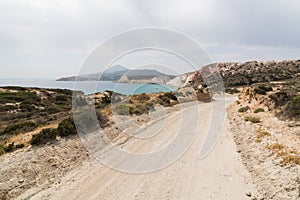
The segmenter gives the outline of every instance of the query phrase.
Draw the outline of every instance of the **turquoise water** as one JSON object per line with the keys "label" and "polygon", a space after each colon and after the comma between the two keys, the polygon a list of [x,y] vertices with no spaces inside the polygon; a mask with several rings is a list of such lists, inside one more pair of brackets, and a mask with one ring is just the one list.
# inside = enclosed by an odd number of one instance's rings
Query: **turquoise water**
{"label": "turquoise water", "polygon": [[0,80],[0,86],[19,86],[26,87],[49,88],[58,88],[62,89],[81,90],[86,94],[90,94],[103,91],[108,90],[127,95],[146,93],[167,92],[176,90],[176,87],[168,86],[164,85],[150,84],[136,84],[116,83],[109,81],[102,81],[98,82],[94,81],[83,81],[79,82],[67,81],[43,80]]}

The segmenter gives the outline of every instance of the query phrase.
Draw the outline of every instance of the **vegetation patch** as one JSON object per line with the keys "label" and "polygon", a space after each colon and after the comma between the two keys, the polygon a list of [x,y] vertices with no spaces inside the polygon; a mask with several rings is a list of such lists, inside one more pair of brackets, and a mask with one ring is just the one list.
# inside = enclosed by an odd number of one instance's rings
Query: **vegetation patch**
{"label": "vegetation patch", "polygon": [[240,93],[240,91],[236,88],[226,88],[225,91],[226,93],[233,94]]}
{"label": "vegetation patch", "polygon": [[254,113],[264,112],[264,109],[262,108],[258,108],[254,110]]}
{"label": "vegetation patch", "polygon": [[33,103],[40,102],[41,100],[37,95],[35,92],[27,92],[21,91],[19,92],[0,92],[0,102],[1,104],[12,103],[16,103],[25,101]]}
{"label": "vegetation patch", "polygon": [[116,114],[121,115],[129,115],[130,113],[131,108],[130,105],[126,104],[118,104],[120,105],[116,105],[113,110],[114,110]]}
{"label": "vegetation patch", "polygon": [[286,115],[287,115],[291,117],[293,117],[300,118],[300,96],[297,96],[293,98],[288,104],[285,110]]}
{"label": "vegetation patch", "polygon": [[261,142],[264,137],[272,135],[269,133],[269,132],[261,130],[262,129],[258,129],[256,132],[256,142]]}
{"label": "vegetation patch", "polygon": [[55,140],[57,135],[57,129],[53,129],[47,128],[48,129],[43,129],[42,131],[37,134],[33,135],[31,141],[30,140],[31,145],[40,145],[45,144],[47,143]]}
{"label": "vegetation patch", "polygon": [[32,131],[39,126],[38,125],[38,124],[32,121],[26,121],[26,122],[10,125],[5,128],[5,129],[0,132],[0,135],[6,135],[4,134],[11,135],[16,135],[23,132],[27,132]]}
{"label": "vegetation patch", "polygon": [[154,109],[154,104],[150,102],[146,102],[148,103],[139,104],[131,106],[129,112],[131,113],[129,114],[134,114],[139,115],[148,113],[149,111]]}
{"label": "vegetation patch", "polygon": [[249,110],[251,108],[248,106],[244,106],[246,107],[242,107],[238,109],[238,112],[245,112]]}
{"label": "vegetation patch", "polygon": [[290,92],[284,91],[281,91],[277,92],[269,96],[270,99],[275,102],[275,107],[282,106],[284,105],[291,100],[294,96],[295,95],[288,93]]}
{"label": "vegetation patch", "polygon": [[260,118],[251,116],[247,116],[243,119],[246,121],[249,121],[253,123],[260,123],[260,121],[261,123]]}
{"label": "vegetation patch", "polygon": [[73,118],[69,118],[65,119],[61,122],[59,124],[57,130],[58,135],[63,137],[71,135],[76,135],[77,133],[77,132]]}
{"label": "vegetation patch", "polygon": [[171,106],[174,104],[171,104],[171,100],[176,102],[178,100],[176,96],[173,92],[167,92],[169,93],[164,93],[158,96],[158,103],[164,106]]}
{"label": "vegetation patch", "polygon": [[274,152],[277,158],[281,158],[280,164],[282,165],[280,166],[295,165],[300,165],[300,152],[299,152],[295,150],[291,150],[287,149],[284,145],[277,143],[273,143],[275,144],[268,145],[266,148]]}

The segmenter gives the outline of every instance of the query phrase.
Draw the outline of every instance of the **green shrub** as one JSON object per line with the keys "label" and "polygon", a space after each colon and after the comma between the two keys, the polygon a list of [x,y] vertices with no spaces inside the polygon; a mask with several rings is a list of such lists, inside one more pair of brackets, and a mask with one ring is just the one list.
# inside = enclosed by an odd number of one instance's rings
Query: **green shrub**
{"label": "green shrub", "polygon": [[35,108],[33,105],[34,104],[29,104],[25,102],[21,102],[20,107],[19,107],[23,112],[26,111],[30,112],[36,109]]}
{"label": "green shrub", "polygon": [[177,99],[176,95],[172,92],[167,92],[169,93],[165,93],[164,96],[172,100],[177,101]]}
{"label": "green shrub", "polygon": [[130,114],[134,114],[139,115],[148,113],[151,109],[154,109],[154,104],[149,102],[150,103],[139,104],[132,106],[130,110],[129,109],[130,113]]}
{"label": "green shrub", "polygon": [[245,112],[249,110],[250,109],[249,106],[244,106],[246,107],[242,107],[238,109],[238,112]]}
{"label": "green shrub", "polygon": [[38,124],[32,121],[28,121],[26,122],[20,123],[12,125],[7,126],[7,127],[0,132],[0,135],[8,134],[10,135],[14,135],[18,134],[22,132],[28,132],[33,130],[38,127]]}
{"label": "green shrub", "polygon": [[4,147],[4,151],[7,152],[11,152],[15,150],[16,148],[14,144],[14,142],[13,142],[8,145],[9,146]]}
{"label": "green shrub", "polygon": [[255,88],[254,90],[255,94],[259,94],[264,95],[266,94],[266,91],[260,88]]}
{"label": "green shrub", "polygon": [[171,100],[176,101],[177,101],[177,99],[176,95],[172,92],[167,92],[169,93],[165,93],[158,96],[159,101],[157,102],[160,104],[164,106],[171,106]]}
{"label": "green shrub", "polygon": [[54,114],[60,112],[60,111],[57,107],[53,106],[50,106],[46,108],[45,111],[49,114]]}
{"label": "green shrub", "polygon": [[277,92],[269,96],[269,98],[275,102],[275,105],[276,107],[285,105],[285,104],[293,98],[293,95],[290,95],[288,92],[284,91],[281,91]]}
{"label": "green shrub", "polygon": [[58,135],[63,137],[71,135],[73,135],[77,134],[77,132],[74,122],[73,118],[66,118],[68,119],[64,119],[61,123],[59,123],[57,130]]}
{"label": "green shrub", "polygon": [[300,117],[300,96],[297,96],[293,98],[288,104],[286,110],[287,114],[295,117]]}
{"label": "green shrub", "polygon": [[21,143],[14,146],[18,149],[25,147],[23,146],[26,146],[22,143]]}
{"label": "green shrub", "polygon": [[47,89],[47,90],[57,93],[63,94],[68,96],[72,96],[73,91],[72,90],[64,89]]}
{"label": "green shrub", "polygon": [[0,105],[0,112],[5,112],[15,110],[19,108],[17,105]]}
{"label": "green shrub", "polygon": [[127,104],[118,104],[120,105],[116,105],[114,109],[114,111],[117,113],[115,114],[122,115],[129,115],[130,113],[131,107]]}
{"label": "green shrub", "polygon": [[273,88],[271,86],[265,85],[259,85],[258,88],[267,92],[272,91],[273,91]]}
{"label": "green shrub", "polygon": [[253,123],[259,123],[260,122],[260,118],[257,117],[247,116],[245,117],[245,121],[249,121]]}
{"label": "green shrub", "polygon": [[61,101],[65,102],[69,100],[69,97],[63,95],[59,95],[55,97],[55,101]]}
{"label": "green shrub", "polygon": [[227,88],[226,87],[225,92],[231,94],[240,93],[240,91],[236,88]]}
{"label": "green shrub", "polygon": [[110,104],[111,102],[111,96],[106,94],[105,93],[103,97],[102,95],[100,102],[103,104]]}
{"label": "green shrub", "polygon": [[1,88],[11,90],[23,91],[26,91],[28,89],[23,87],[17,86],[6,86]]}
{"label": "green shrub", "polygon": [[3,144],[0,143],[0,155],[3,155],[5,152],[4,148],[5,148]]}
{"label": "green shrub", "polygon": [[254,113],[264,112],[264,109],[262,108],[258,108],[254,110]]}
{"label": "green shrub", "polygon": [[37,134],[33,135],[30,143],[33,145],[40,145],[48,143],[46,142],[54,141],[56,139],[57,133],[57,129],[53,129],[47,128],[48,129],[43,129],[42,131]]}
{"label": "green shrub", "polygon": [[41,100],[37,95],[35,92],[26,92],[22,91],[20,92],[0,92],[0,103],[4,104],[7,103],[14,103],[26,101],[36,102],[40,102]]}

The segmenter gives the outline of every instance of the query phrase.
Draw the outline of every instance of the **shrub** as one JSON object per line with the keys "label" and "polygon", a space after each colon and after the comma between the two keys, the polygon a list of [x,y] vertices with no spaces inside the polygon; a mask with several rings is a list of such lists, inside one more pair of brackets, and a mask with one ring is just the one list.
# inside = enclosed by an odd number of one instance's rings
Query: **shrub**
{"label": "shrub", "polygon": [[69,100],[70,99],[66,96],[62,95],[59,95],[55,97],[55,101],[61,101],[65,102]]}
{"label": "shrub", "polygon": [[264,112],[264,109],[262,108],[258,108],[254,110],[254,113]]}
{"label": "shrub", "polygon": [[286,111],[288,115],[296,117],[300,117],[300,96],[297,96],[295,97],[289,102],[287,106]]}
{"label": "shrub", "polygon": [[14,146],[18,149],[25,147],[23,146],[26,146],[22,143],[21,143]]}
{"label": "shrub", "polygon": [[292,165],[300,165],[300,157],[298,152],[298,155],[296,155],[292,153],[286,153],[283,157],[280,163],[281,165],[285,166],[289,164]]}
{"label": "shrub", "polygon": [[19,108],[23,111],[28,111],[30,112],[36,109],[35,108],[32,104],[29,104],[25,102],[21,102],[20,107]]}
{"label": "shrub", "polygon": [[115,114],[122,115],[129,115],[131,109],[129,105],[127,104],[118,104],[120,105],[116,105],[114,109],[114,111],[117,113]]}
{"label": "shrub", "polygon": [[153,106],[155,105],[152,103],[146,103],[144,104],[138,104],[132,107],[131,106],[130,113],[130,114],[134,114],[139,115],[147,113],[152,109],[154,108]]}
{"label": "shrub", "polygon": [[46,144],[48,142],[55,140],[57,135],[57,129],[53,129],[47,128],[48,129],[43,129],[42,131],[37,134],[33,135],[31,141],[29,142],[33,145],[37,145]]}
{"label": "shrub", "polygon": [[15,142],[13,142],[8,145],[9,146],[4,147],[4,151],[7,152],[11,152],[15,150],[16,149],[14,143]]}
{"label": "shrub", "polygon": [[278,106],[282,106],[284,105],[293,98],[292,96],[285,91],[280,91],[278,92],[273,94],[268,97],[275,102],[275,106],[277,107]]}
{"label": "shrub", "polygon": [[66,119],[65,119],[61,122],[59,124],[57,130],[58,135],[63,137],[71,135],[73,135],[77,134],[77,132],[74,122],[73,118],[68,118]]}
{"label": "shrub", "polygon": [[160,104],[164,106],[171,106],[171,100],[176,101],[177,101],[177,99],[176,95],[172,92],[167,92],[169,93],[165,93],[158,96],[159,101],[157,102]]}
{"label": "shrub", "polygon": [[278,143],[274,143],[274,144],[269,145],[268,144],[267,149],[269,149],[276,152],[280,151],[284,149],[284,146],[283,145]]}
{"label": "shrub", "polygon": [[225,92],[231,94],[240,93],[240,91],[236,88],[227,88],[226,87]]}
{"label": "shrub", "polygon": [[24,91],[25,91],[28,89],[23,87],[17,86],[4,86],[6,87],[2,87],[2,88],[10,90]]}
{"label": "shrub", "polygon": [[134,99],[139,102],[145,102],[149,100],[150,100],[150,98],[147,94],[143,93],[144,94],[134,95],[133,98]]}
{"label": "shrub", "polygon": [[242,107],[238,109],[238,112],[245,112],[249,110],[250,109],[249,106],[244,106],[246,107]]}
{"label": "shrub", "polygon": [[0,143],[0,155],[3,155],[5,153],[4,146],[4,145]]}
{"label": "shrub", "polygon": [[102,96],[100,102],[103,104],[110,104],[111,102],[111,96],[106,94],[104,94],[103,98]]}
{"label": "shrub", "polygon": [[60,111],[57,107],[53,106],[50,106],[46,108],[45,111],[49,114],[54,114],[60,112]]}
{"label": "shrub", "polygon": [[0,103],[4,104],[7,103],[15,103],[24,101],[39,102],[42,100],[39,98],[35,92],[26,92],[22,91],[20,92],[0,92]]}
{"label": "shrub", "polygon": [[256,142],[261,142],[264,137],[272,135],[270,133],[266,131],[261,131],[263,130],[259,129],[256,131]]}
{"label": "shrub", "polygon": [[266,94],[266,91],[260,88],[255,88],[254,90],[255,94],[259,94],[264,95]]}
{"label": "shrub", "polygon": [[72,90],[64,89],[47,89],[47,90],[57,93],[63,94],[69,96],[71,96],[73,92]]}
{"label": "shrub", "polygon": [[247,116],[245,117],[245,121],[249,121],[253,123],[259,123],[260,122],[260,118],[257,117]]}
{"label": "shrub", "polygon": [[5,129],[0,132],[0,135],[8,134],[13,135],[20,134],[18,133],[24,132],[28,132],[33,130],[38,127],[38,124],[32,121],[28,121],[26,122],[20,123],[12,125],[7,126]]}
{"label": "shrub", "polygon": [[177,99],[176,95],[172,92],[167,92],[169,93],[165,93],[164,96],[172,100],[177,101]]}
{"label": "shrub", "polygon": [[272,91],[273,91],[273,88],[271,86],[263,85],[259,85],[258,88],[267,92]]}
{"label": "shrub", "polygon": [[108,126],[109,119],[105,116],[107,115],[105,115],[100,111],[96,111],[96,115],[99,122],[101,128],[104,128]]}

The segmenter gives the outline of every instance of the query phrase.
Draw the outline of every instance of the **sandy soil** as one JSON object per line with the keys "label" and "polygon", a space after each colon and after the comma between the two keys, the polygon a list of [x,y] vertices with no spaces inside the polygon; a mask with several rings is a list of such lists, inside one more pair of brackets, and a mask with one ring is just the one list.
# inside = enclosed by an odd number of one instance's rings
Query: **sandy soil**
{"label": "sandy soil", "polygon": [[[264,106],[252,100],[250,104],[247,98],[240,98],[238,103],[232,104],[227,110],[231,125],[231,132],[233,133],[237,148],[241,155],[242,161],[251,175],[254,182],[255,186],[263,199],[282,200],[300,200],[300,165],[293,164],[291,158],[299,158],[300,146],[300,127],[297,122],[287,121],[282,121],[275,117],[273,112],[252,113],[256,108]],[[243,118],[247,116],[251,116],[260,118],[262,122],[256,123],[246,122]],[[249,106],[250,109],[246,112],[238,112],[238,109],[243,106]],[[264,136],[260,134],[264,132],[268,134]],[[284,158],[289,158],[284,162]]]}
{"label": "sandy soil", "polygon": [[[229,130],[229,126],[227,120],[217,144],[212,152],[204,159],[200,159],[200,148],[210,125],[211,120],[211,109],[212,103],[191,105],[182,111],[188,113],[189,117],[181,126],[185,126],[188,135],[189,127],[197,125],[200,127],[192,144],[188,150],[175,162],[171,165],[155,172],[139,174],[120,172],[104,166],[97,161],[87,161],[80,167],[73,170],[64,177],[60,182],[34,194],[25,193],[20,195],[18,199],[91,199],[164,199],[236,199],[240,200],[254,198],[257,196],[256,191],[252,183],[252,178],[241,162],[240,156],[236,151],[233,136]],[[164,125],[156,135],[148,140],[130,140],[121,147],[135,152],[147,152],[164,147],[174,136],[174,130],[178,129],[178,122],[181,118],[182,113],[176,112],[165,119]],[[160,125],[159,123],[154,123],[149,126],[150,129]],[[200,111],[202,115],[200,120],[195,121]],[[233,102],[236,98],[229,98],[228,103]],[[137,167],[143,164],[136,162]],[[163,158],[157,158],[158,161]]]}

